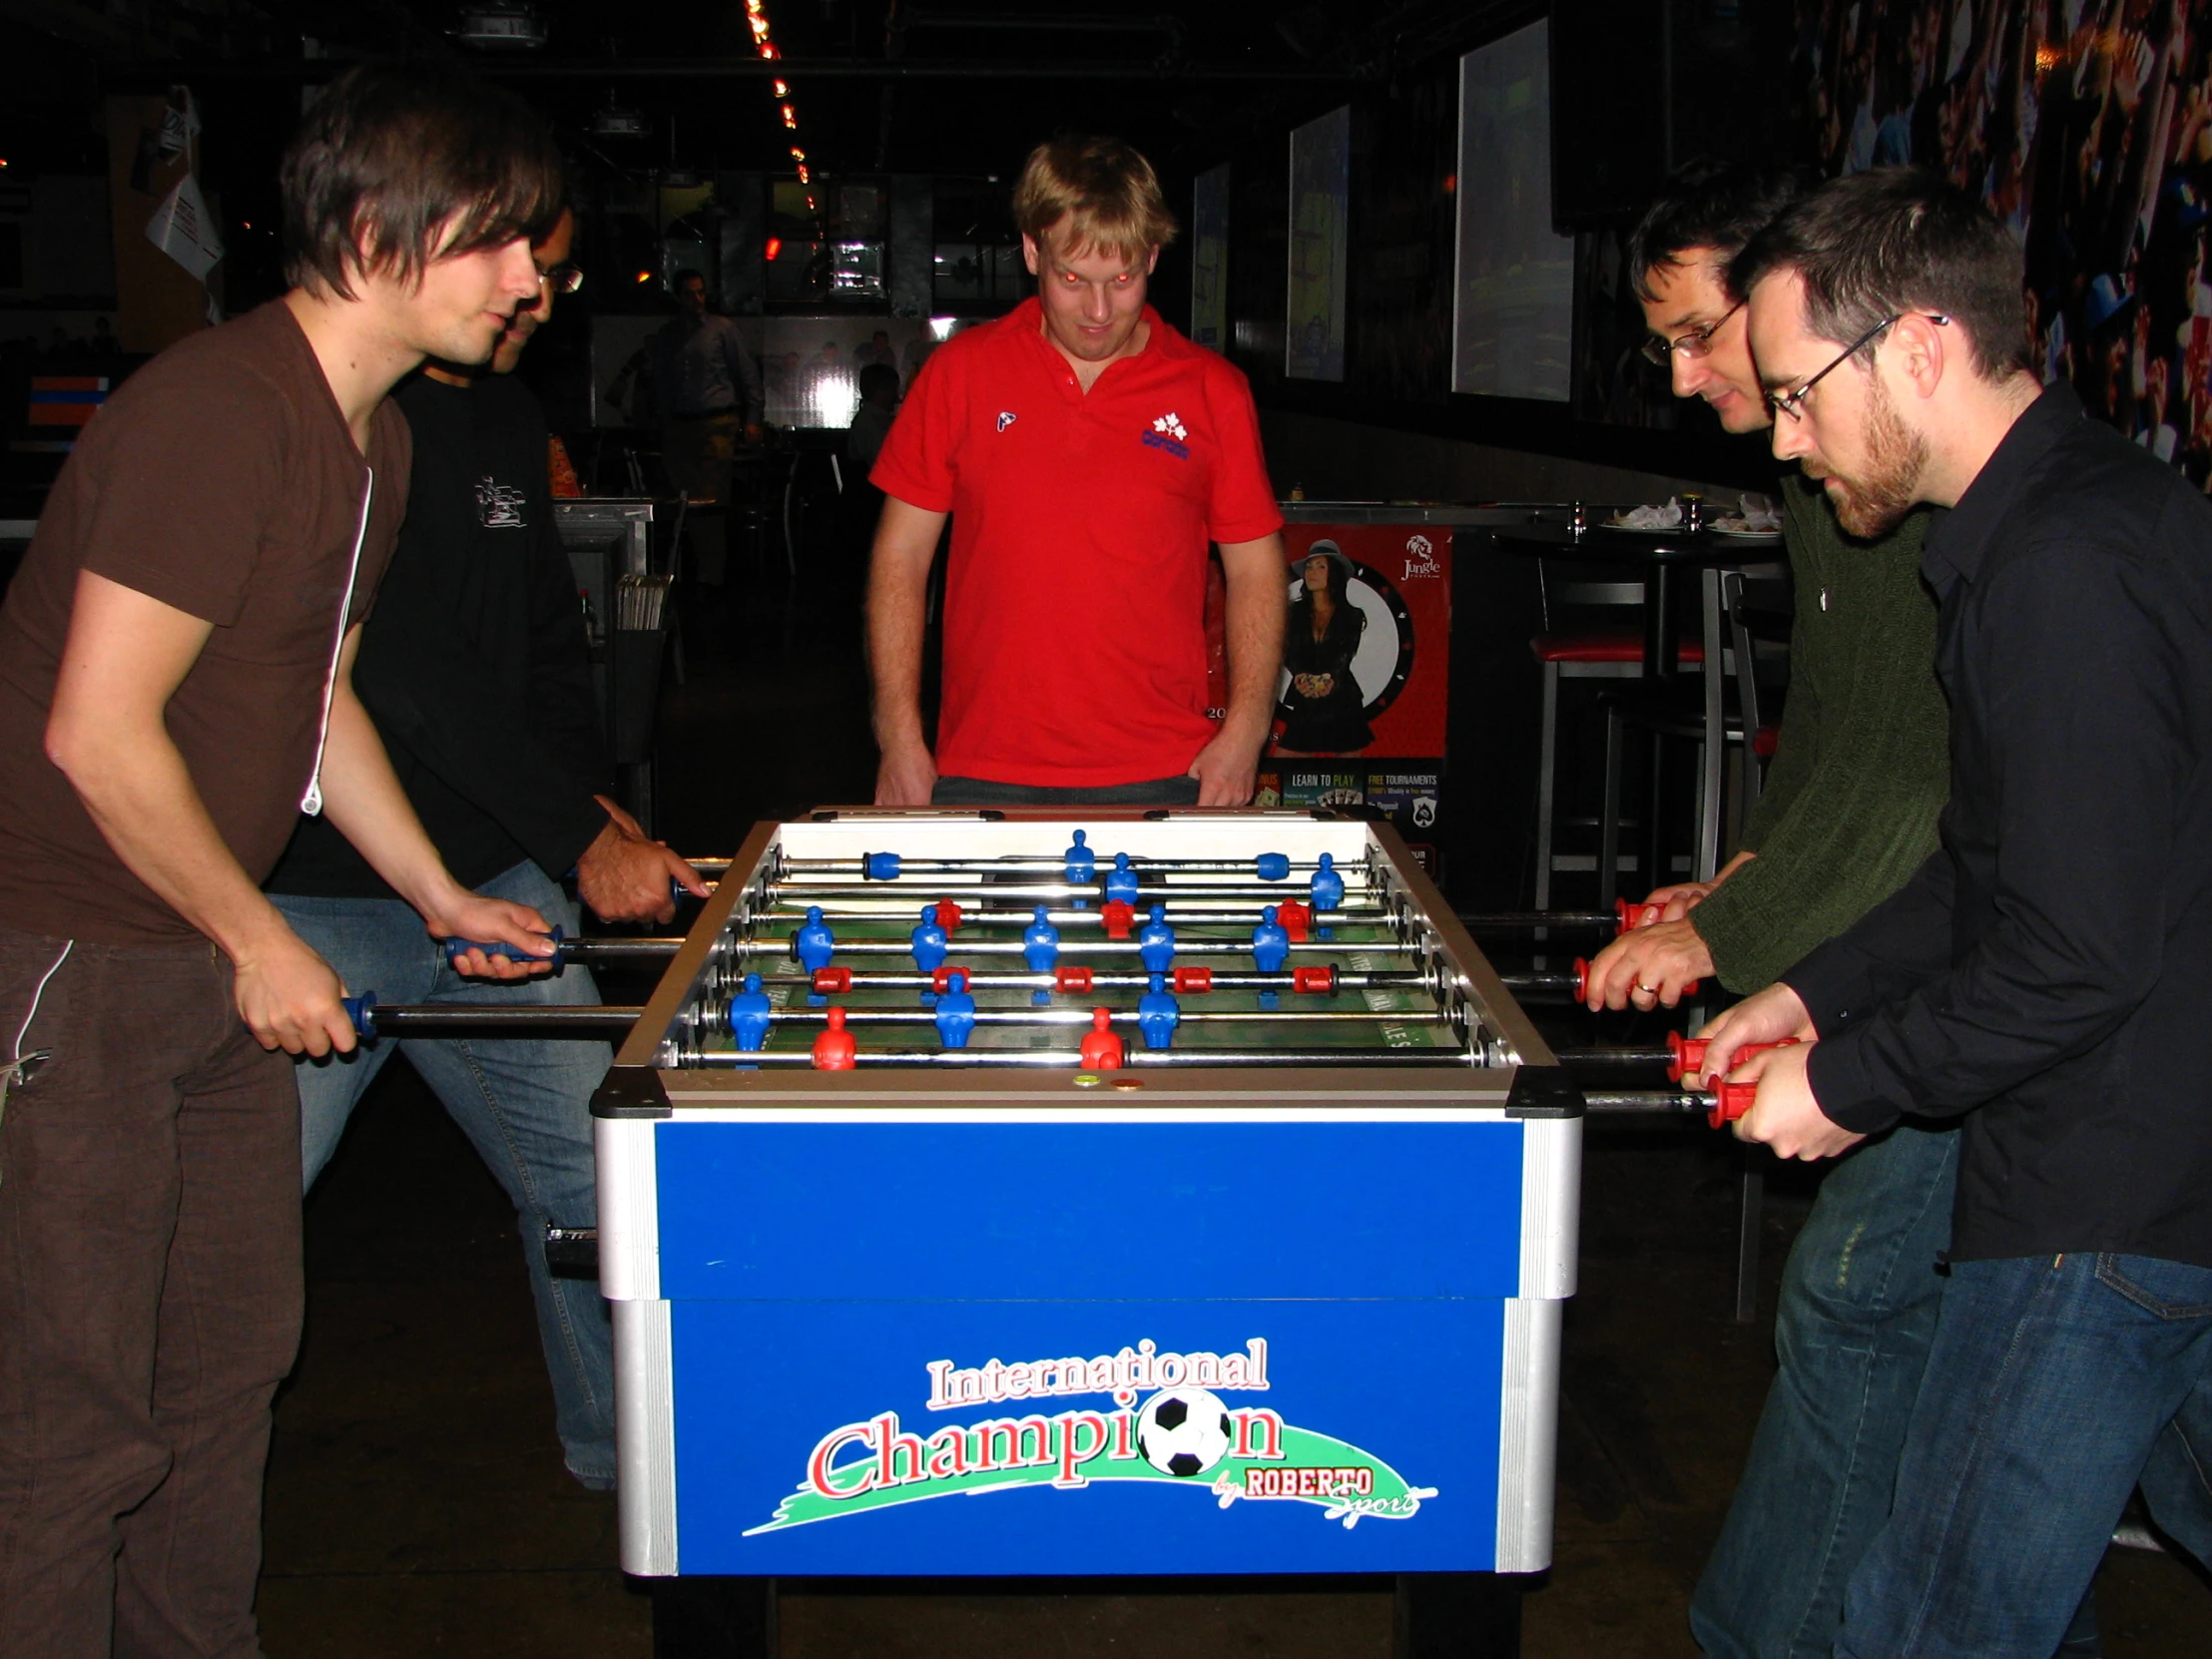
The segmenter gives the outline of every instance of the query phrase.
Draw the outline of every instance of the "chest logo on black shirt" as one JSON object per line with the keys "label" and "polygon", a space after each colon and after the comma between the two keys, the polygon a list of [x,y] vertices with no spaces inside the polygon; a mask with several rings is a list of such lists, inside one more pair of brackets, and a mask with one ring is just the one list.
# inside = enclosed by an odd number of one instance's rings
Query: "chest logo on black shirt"
{"label": "chest logo on black shirt", "polygon": [[527,528],[524,490],[514,486],[500,484],[488,475],[481,479],[474,489],[483,528]]}
{"label": "chest logo on black shirt", "polygon": [[1171,411],[1152,422],[1150,430],[1143,435],[1143,442],[1148,446],[1161,449],[1179,458],[1188,459],[1189,450],[1185,441],[1190,434],[1175,412]]}

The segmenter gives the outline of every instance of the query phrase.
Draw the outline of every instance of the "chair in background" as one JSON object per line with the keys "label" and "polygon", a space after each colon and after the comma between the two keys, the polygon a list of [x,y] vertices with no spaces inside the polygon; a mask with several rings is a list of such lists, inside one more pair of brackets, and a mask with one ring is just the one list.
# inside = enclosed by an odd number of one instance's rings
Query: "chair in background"
{"label": "chair in background", "polygon": [[[1719,568],[1703,571],[1703,642],[1695,700],[1665,688],[1636,688],[1608,697],[1603,796],[1600,815],[1599,907],[1610,906],[1618,894],[1618,850],[1627,727],[1635,726],[1650,737],[1651,811],[1643,826],[1642,850],[1636,862],[1646,890],[1669,882],[1677,872],[1668,802],[1680,800],[1666,757],[1669,741],[1689,742],[1695,750],[1691,839],[1683,873],[1687,879],[1708,880],[1717,870],[1731,836],[1724,832],[1728,815],[1727,764],[1730,752],[1745,753],[1747,728],[1740,684],[1747,670],[1754,682],[1752,707],[1777,705],[1787,671],[1787,629],[1774,641],[1748,634],[1741,658],[1734,647],[1733,620],[1722,599],[1726,578],[1733,574],[1745,581],[1779,581],[1786,596],[1787,579],[1772,575],[1785,567],[1761,566],[1735,571]],[[1756,790],[1756,759],[1740,769],[1747,785],[1736,793],[1738,830]],[[1748,729],[1753,735],[1770,722],[1754,714]]]}
{"label": "chair in background", "polygon": [[[1602,846],[1597,856],[1562,853],[1556,843],[1560,822],[1557,809],[1562,685],[1567,680],[1639,680],[1645,673],[1640,611],[1645,601],[1644,585],[1637,581],[1565,581],[1540,587],[1546,630],[1531,639],[1531,649],[1543,670],[1542,715],[1536,830],[1537,860],[1534,905],[1538,910],[1551,908],[1554,874],[1598,867],[1607,850]],[[1553,603],[1563,610],[1624,610],[1631,614],[1623,625],[1551,630]],[[1685,667],[1703,665],[1706,655],[1704,642],[1684,639],[1678,650]],[[1601,903],[1611,903],[1610,888],[1617,880],[1617,866],[1611,877],[1600,869]],[[1539,584],[1545,581],[1539,564]]]}

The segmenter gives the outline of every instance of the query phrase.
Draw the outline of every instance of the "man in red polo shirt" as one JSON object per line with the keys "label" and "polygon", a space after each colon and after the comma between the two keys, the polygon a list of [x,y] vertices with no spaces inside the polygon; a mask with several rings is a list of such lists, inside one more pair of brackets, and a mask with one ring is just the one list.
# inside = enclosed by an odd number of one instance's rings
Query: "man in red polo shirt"
{"label": "man in red polo shirt", "polygon": [[[1038,297],[945,343],[922,369],[870,475],[887,497],[874,544],[868,602],[880,806],[1096,803],[1238,806],[1248,803],[1276,702],[1287,589],[1280,517],[1265,469],[1251,394],[1243,373],[1169,327],[1145,302],[1147,278],[1175,228],[1146,159],[1114,139],[1047,143],[1031,154],[1012,201]],[[934,757],[923,734],[919,693],[928,576],[947,515],[953,524],[945,587],[942,707]],[[1218,545],[1226,578],[1230,703],[1218,722],[1209,710],[1204,609],[1209,541]]]}

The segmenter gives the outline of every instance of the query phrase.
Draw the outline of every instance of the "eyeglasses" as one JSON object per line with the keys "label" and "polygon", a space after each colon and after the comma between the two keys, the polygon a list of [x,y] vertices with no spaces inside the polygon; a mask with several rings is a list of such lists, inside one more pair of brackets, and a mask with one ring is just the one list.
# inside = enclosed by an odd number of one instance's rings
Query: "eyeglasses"
{"label": "eyeglasses", "polygon": [[579,290],[583,283],[584,274],[580,268],[573,264],[563,264],[539,273],[539,280],[548,291],[555,294],[571,294]]}
{"label": "eyeglasses", "polygon": [[1656,366],[1667,367],[1669,353],[1678,353],[1686,359],[1700,358],[1710,353],[1710,340],[1719,327],[1743,307],[1744,301],[1740,300],[1718,318],[1671,340],[1648,336],[1641,345],[1642,354]]}
{"label": "eyeglasses", "polygon": [[1884,331],[1909,314],[1919,314],[1938,325],[1947,324],[1949,317],[1940,313],[1900,312],[1883,319],[1857,338],[1835,358],[1793,391],[1778,397],[1770,393],[1764,399],[1771,417],[1787,415],[1793,422],[1802,419],[1804,401],[1818,383],[1852,357]]}

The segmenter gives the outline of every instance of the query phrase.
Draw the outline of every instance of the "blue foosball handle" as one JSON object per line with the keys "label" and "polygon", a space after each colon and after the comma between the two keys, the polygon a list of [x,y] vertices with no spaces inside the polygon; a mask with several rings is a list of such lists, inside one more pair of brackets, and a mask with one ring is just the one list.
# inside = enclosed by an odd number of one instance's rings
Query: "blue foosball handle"
{"label": "blue foosball handle", "polygon": [[863,878],[869,880],[896,881],[900,876],[900,855],[894,852],[863,853]]}
{"label": "blue foosball handle", "polygon": [[1287,879],[1290,872],[1290,861],[1287,854],[1271,852],[1260,854],[1256,860],[1257,876],[1264,881],[1279,881]]}
{"label": "blue foosball handle", "polygon": [[533,962],[546,961],[556,968],[562,966],[564,930],[557,924],[548,936],[556,947],[550,958],[536,957],[505,941],[489,942],[449,938],[443,941],[446,958],[450,965],[470,948],[481,949],[486,955]]}
{"label": "blue foosball handle", "polygon": [[374,1026],[374,1012],[377,1002],[376,992],[369,991],[357,996],[341,997],[341,1005],[356,1033],[360,1038],[373,1040],[376,1034]]}

